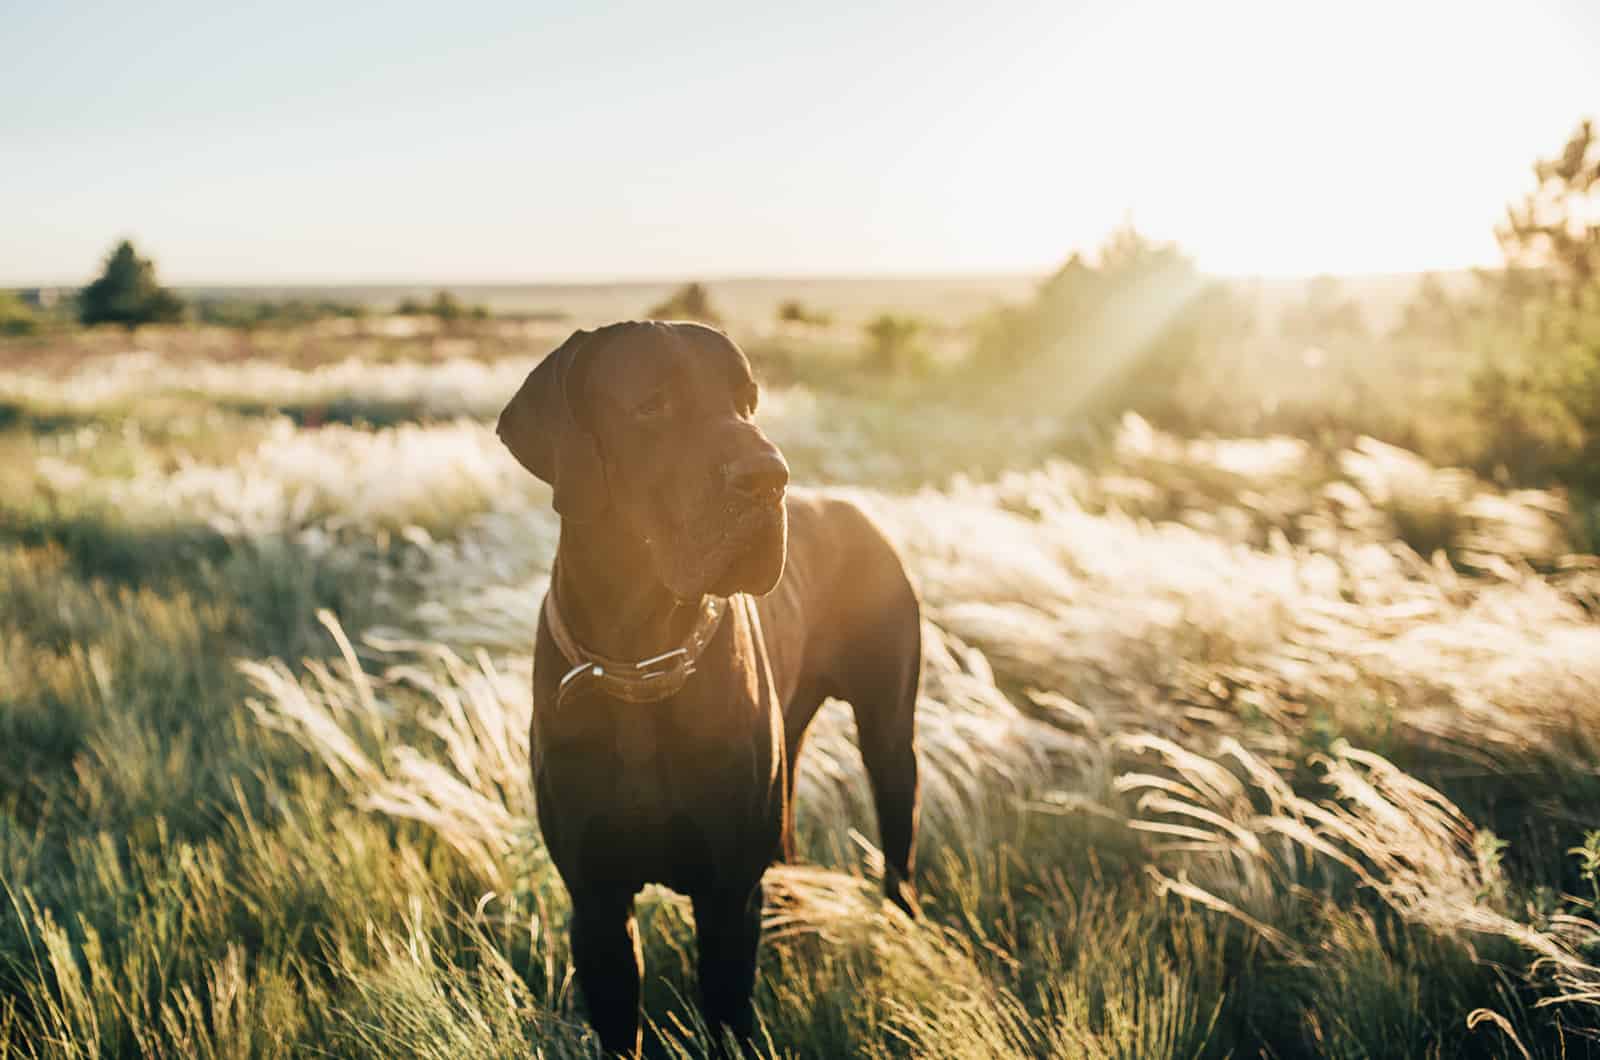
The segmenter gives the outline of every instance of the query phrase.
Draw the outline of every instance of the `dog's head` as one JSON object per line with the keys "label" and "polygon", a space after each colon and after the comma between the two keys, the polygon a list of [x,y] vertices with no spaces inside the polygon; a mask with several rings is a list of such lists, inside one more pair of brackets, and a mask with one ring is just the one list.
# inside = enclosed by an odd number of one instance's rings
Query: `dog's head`
{"label": "dog's head", "polygon": [[703,594],[766,593],[776,585],[784,567],[787,531],[785,492],[790,472],[780,452],[752,421],[759,392],[746,357],[732,341],[714,329],[690,323],[630,322],[575,333],[536,367],[500,415],[497,432],[521,464],[553,488],[555,510],[570,523],[606,521],[647,544],[661,581],[678,597],[692,600]]}

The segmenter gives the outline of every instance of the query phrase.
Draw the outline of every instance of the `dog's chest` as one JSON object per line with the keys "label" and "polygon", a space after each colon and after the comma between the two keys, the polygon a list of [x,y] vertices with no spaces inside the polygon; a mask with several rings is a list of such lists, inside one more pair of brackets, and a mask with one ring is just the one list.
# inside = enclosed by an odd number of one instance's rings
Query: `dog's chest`
{"label": "dog's chest", "polygon": [[614,809],[644,824],[680,813],[698,811],[755,790],[762,764],[756,742],[737,739],[731,732],[711,733],[696,725],[685,725],[678,713],[641,711],[637,707],[621,711],[610,740],[614,769],[608,774],[613,786],[609,802]]}
{"label": "dog's chest", "polygon": [[781,724],[744,727],[737,733],[684,724],[667,712],[646,713],[631,705],[618,708],[608,724],[597,725],[586,740],[547,748],[539,776],[541,820],[557,862],[578,868],[580,877],[591,882],[608,879],[628,889],[651,881],[688,893],[715,888],[719,880],[749,875],[752,858],[764,865],[781,825],[783,789],[781,782]]}
{"label": "dog's chest", "polygon": [[729,621],[684,688],[665,701],[635,704],[589,695],[570,696],[557,707],[552,696],[542,700],[535,723],[535,769],[541,821],[553,855],[563,867],[578,866],[583,879],[608,878],[625,887],[653,881],[692,893],[728,875],[743,876],[764,866],[777,844],[782,818],[783,722],[765,656],[757,648],[758,629],[742,614]]}

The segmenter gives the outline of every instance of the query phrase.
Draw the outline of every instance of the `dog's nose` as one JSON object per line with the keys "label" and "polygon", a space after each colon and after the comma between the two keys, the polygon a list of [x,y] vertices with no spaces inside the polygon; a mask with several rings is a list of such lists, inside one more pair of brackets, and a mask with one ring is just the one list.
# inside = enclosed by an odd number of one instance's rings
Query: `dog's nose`
{"label": "dog's nose", "polygon": [[773,448],[765,451],[730,462],[724,468],[725,481],[731,489],[747,497],[759,498],[769,494],[781,494],[788,483],[790,476],[789,469],[781,454]]}

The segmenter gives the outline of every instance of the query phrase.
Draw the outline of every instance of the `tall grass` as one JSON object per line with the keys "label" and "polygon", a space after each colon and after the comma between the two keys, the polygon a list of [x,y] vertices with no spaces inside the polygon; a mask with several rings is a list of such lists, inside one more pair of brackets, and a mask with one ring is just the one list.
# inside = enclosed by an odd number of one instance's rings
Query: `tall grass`
{"label": "tall grass", "polygon": [[[878,899],[874,821],[847,710],[825,706],[799,776],[803,865],[773,870],[758,996],[763,1053],[776,1056],[1586,1055],[1600,1019],[1597,741],[1600,645],[1584,558],[1571,555],[1561,497],[1504,491],[1369,441],[1330,455],[1294,439],[1186,441],[1131,420],[1091,465],[1054,460],[1059,424],[1012,425],[1032,466],[990,475],[982,419],[952,420],[937,455],[892,403],[791,389],[764,401],[769,428],[805,477],[844,483],[899,544],[925,602],[925,677],[917,731],[925,778],[920,878],[927,916],[913,923]],[[255,369],[208,378],[149,365],[96,396],[19,376],[4,382],[24,412],[0,436],[11,453],[0,531],[0,1056],[596,1056],[572,981],[563,890],[535,831],[527,772],[531,634],[556,535],[545,493],[503,454],[482,416],[515,371],[437,369],[470,383],[411,422],[315,425],[286,412],[312,384],[356,405],[434,402],[432,368],[343,367],[335,382]],[[697,1057],[708,1047],[693,1006],[693,917],[675,895],[651,889],[640,900],[653,1054]],[[181,391],[195,433],[106,430],[111,417]],[[75,424],[40,428],[49,408]]]}

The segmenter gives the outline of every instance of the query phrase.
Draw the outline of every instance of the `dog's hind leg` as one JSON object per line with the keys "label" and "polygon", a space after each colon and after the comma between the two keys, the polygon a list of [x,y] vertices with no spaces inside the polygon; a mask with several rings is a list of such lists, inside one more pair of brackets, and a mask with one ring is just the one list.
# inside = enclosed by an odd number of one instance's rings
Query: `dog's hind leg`
{"label": "dog's hind leg", "polygon": [[849,698],[856,722],[859,746],[873,795],[885,863],[884,884],[885,895],[909,915],[918,915],[912,872],[919,803],[918,765],[915,752],[914,727],[920,668],[920,623],[910,623],[909,628],[887,631],[881,650],[861,652],[861,672],[851,675]]}
{"label": "dog's hind leg", "polygon": [[638,1056],[641,1045],[641,998],[642,954],[633,909],[633,896],[622,892],[587,894],[572,890],[571,943],[576,976],[600,1043],[608,1055]]}
{"label": "dog's hind leg", "polygon": [[755,1034],[753,997],[761,926],[763,889],[759,880],[748,893],[713,892],[694,895],[692,899],[699,951],[698,970],[703,1012],[709,1029],[717,1036],[730,1031],[746,1049]]}

